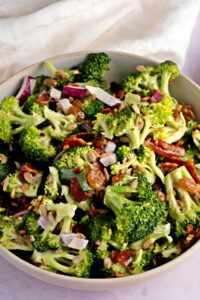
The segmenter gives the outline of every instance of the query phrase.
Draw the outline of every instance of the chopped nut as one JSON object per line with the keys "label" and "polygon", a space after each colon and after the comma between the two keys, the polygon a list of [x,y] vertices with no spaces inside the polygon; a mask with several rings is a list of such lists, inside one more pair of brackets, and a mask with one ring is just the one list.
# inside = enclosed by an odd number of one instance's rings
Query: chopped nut
{"label": "chopped nut", "polygon": [[129,141],[130,141],[128,137],[123,137],[123,136],[118,139],[123,143],[129,143]]}
{"label": "chopped nut", "polygon": [[68,98],[70,102],[71,104],[74,100],[74,98],[70,96],[70,97]]}
{"label": "chopped nut", "polygon": [[146,96],[141,98],[141,102],[147,102],[151,100],[151,97],[150,96]]}
{"label": "chopped nut", "polygon": [[35,237],[32,235],[30,235],[30,239],[29,237],[30,242],[34,242],[35,241]]}
{"label": "chopped nut", "polygon": [[103,170],[105,177],[107,183],[109,180],[109,176],[108,172],[106,168],[104,168]]}
{"label": "chopped nut", "polygon": [[18,207],[18,204],[16,202],[12,201],[11,200],[11,205],[15,207]]}
{"label": "chopped nut", "polygon": [[142,117],[138,115],[135,121],[135,125],[139,130],[143,129],[144,125],[144,121]]}
{"label": "chopped nut", "polygon": [[137,67],[136,65],[136,70],[139,72],[144,72],[148,70],[142,65],[138,65]]}
{"label": "chopped nut", "polygon": [[25,181],[31,184],[35,183],[34,182],[33,175],[28,171],[24,173],[24,177]]}
{"label": "chopped nut", "polygon": [[127,175],[131,175],[132,171],[132,168],[128,168],[126,171],[126,173]]}
{"label": "chopped nut", "polygon": [[41,206],[41,213],[44,218],[47,219],[47,210],[45,206]]}
{"label": "chopped nut", "polygon": [[138,105],[134,103],[132,106],[133,111],[137,114],[140,115],[140,110],[138,106],[136,106]]}
{"label": "chopped nut", "polygon": [[7,189],[9,182],[9,176],[7,176],[1,183],[3,187],[3,188],[4,193]]}
{"label": "chopped nut", "polygon": [[58,70],[55,75],[54,77],[56,78],[60,78],[67,79],[71,76],[69,74],[62,70]]}
{"label": "chopped nut", "polygon": [[16,190],[14,187],[11,192],[11,198],[15,198]]}
{"label": "chopped nut", "polygon": [[149,113],[146,109],[142,108],[140,110],[143,115],[149,115]]}
{"label": "chopped nut", "polygon": [[69,125],[68,126],[66,129],[68,131],[69,131],[73,130],[77,128],[77,124],[73,123]]}
{"label": "chopped nut", "polygon": [[84,234],[80,233],[78,233],[77,236],[77,238],[84,239],[86,239],[86,236]]}
{"label": "chopped nut", "polygon": [[8,157],[3,154],[0,153],[0,160],[1,164],[6,164],[8,160]]}
{"label": "chopped nut", "polygon": [[134,242],[133,244],[129,244],[131,245],[129,246],[131,250],[135,251],[139,251],[140,249],[141,248],[135,245],[134,246]]}
{"label": "chopped nut", "polygon": [[135,179],[134,179],[133,183],[132,181],[130,188],[131,186],[131,189],[135,190],[137,188],[139,181],[138,183],[138,178],[137,178]]}
{"label": "chopped nut", "polygon": [[20,229],[22,230],[19,230],[19,233],[22,235],[26,235],[27,233],[28,232],[24,229]]}
{"label": "chopped nut", "polygon": [[47,216],[47,219],[51,227],[52,226],[53,226],[55,221],[54,218],[53,212],[51,211],[50,211]]}
{"label": "chopped nut", "polygon": [[21,187],[22,192],[26,192],[28,190],[29,186],[27,183],[24,183]]}
{"label": "chopped nut", "polygon": [[52,85],[50,86],[56,87],[57,85],[57,81],[53,79],[50,78],[46,78],[43,82],[44,85],[47,86]]}
{"label": "chopped nut", "polygon": [[103,153],[100,157],[101,158],[108,156],[114,153],[112,152],[105,152],[107,153]]}
{"label": "chopped nut", "polygon": [[113,115],[117,115],[118,111],[117,108],[114,108],[113,111]]}
{"label": "chopped nut", "polygon": [[64,251],[61,249],[57,249],[56,252],[58,254],[60,254]]}
{"label": "chopped nut", "polygon": [[96,158],[96,156],[93,150],[92,152],[91,152],[88,154],[89,158],[92,163],[95,162]]}
{"label": "chopped nut", "polygon": [[154,247],[153,242],[152,244],[151,238],[147,238],[147,240],[145,240],[145,241],[142,245],[143,249],[148,250],[152,250]]}
{"label": "chopped nut", "polygon": [[16,238],[14,239],[15,243],[22,245],[25,245],[25,243],[22,239],[18,238]]}
{"label": "chopped nut", "polygon": [[93,93],[90,98],[90,99],[92,102],[95,101],[96,97],[95,93],[94,95]]}
{"label": "chopped nut", "polygon": [[161,202],[165,202],[166,200],[166,196],[162,191],[158,190],[156,190],[157,195]]}
{"label": "chopped nut", "polygon": [[110,269],[112,264],[112,262],[110,258],[108,257],[104,259],[104,265],[105,269]]}

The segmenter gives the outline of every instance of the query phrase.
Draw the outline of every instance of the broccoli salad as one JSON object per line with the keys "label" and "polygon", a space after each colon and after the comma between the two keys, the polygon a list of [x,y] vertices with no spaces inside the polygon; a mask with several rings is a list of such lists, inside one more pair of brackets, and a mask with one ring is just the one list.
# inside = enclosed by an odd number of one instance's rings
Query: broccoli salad
{"label": "broccoli salad", "polygon": [[180,104],[170,93],[169,86],[179,74],[178,66],[171,61],[166,61],[156,66],[137,66],[135,71],[120,81],[108,84],[104,76],[111,60],[106,53],[90,53],[83,62],[69,69],[57,70],[50,61],[44,63],[50,75],[26,76],[20,89],[16,96],[4,98],[0,105],[0,180],[1,184],[0,201],[0,244],[21,258],[44,270],[77,277],[98,278],[122,277],[137,274],[159,266],[175,258],[196,242],[200,236],[200,125],[195,121],[192,107],[184,103]]}

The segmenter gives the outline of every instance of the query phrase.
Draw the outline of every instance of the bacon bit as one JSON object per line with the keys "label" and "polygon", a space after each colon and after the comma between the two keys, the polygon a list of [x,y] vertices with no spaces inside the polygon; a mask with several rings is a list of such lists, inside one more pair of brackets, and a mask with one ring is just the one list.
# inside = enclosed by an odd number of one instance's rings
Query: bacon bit
{"label": "bacon bit", "polygon": [[112,184],[113,184],[120,181],[122,179],[122,175],[123,174],[119,173],[118,174],[112,177]]}
{"label": "bacon bit", "polygon": [[30,172],[34,174],[38,174],[38,170],[31,165],[32,164],[26,163],[25,164],[25,168]]}
{"label": "bacon bit", "polygon": [[41,93],[39,96],[39,97],[36,102],[37,104],[41,105],[45,105],[51,102],[55,102],[51,99],[50,99],[49,95],[46,93]]}
{"label": "bacon bit", "polygon": [[85,201],[88,197],[88,193],[83,191],[80,186],[76,178],[72,178],[74,179],[71,179],[70,191],[71,193],[74,197],[76,201],[80,203],[80,202]]}
{"label": "bacon bit", "polygon": [[63,142],[62,141],[63,150],[65,150],[73,147],[80,146],[86,146],[87,144],[87,142],[82,139],[74,137],[67,137],[69,138],[65,138]]}
{"label": "bacon bit", "polygon": [[134,253],[131,251],[126,250],[122,250],[116,257],[115,259],[117,263],[121,264],[123,266],[128,266],[131,262],[133,259]]}
{"label": "bacon bit", "polygon": [[90,141],[93,137],[93,136],[92,132],[78,132],[80,133],[76,133],[75,136],[75,137],[80,138],[86,141]]}
{"label": "bacon bit", "polygon": [[168,162],[164,162],[160,164],[161,168],[162,171],[164,175],[179,167],[180,166],[176,163]]}
{"label": "bacon bit", "polygon": [[141,102],[147,102],[151,100],[151,97],[149,96],[144,96],[146,97],[141,97]]}
{"label": "bacon bit", "polygon": [[198,184],[194,183],[193,179],[187,178],[181,178],[178,183],[181,188],[187,191],[192,195],[193,195],[200,191],[200,184]]}
{"label": "bacon bit", "polygon": [[111,253],[111,259],[113,263],[116,263],[116,258],[120,252],[115,250],[114,249]]}
{"label": "bacon bit", "polygon": [[96,148],[95,151],[97,153],[97,157],[101,156],[103,154],[103,150]]}
{"label": "bacon bit", "polygon": [[83,172],[83,169],[82,171],[79,167],[75,169],[74,172],[75,174],[79,174],[79,173]]}
{"label": "bacon bit", "polygon": [[118,92],[117,90],[116,97],[121,100],[125,97],[125,91],[123,90],[119,90]]}
{"label": "bacon bit", "polygon": [[100,113],[105,114],[112,114],[112,112],[111,108],[104,108],[104,109],[100,111]]}
{"label": "bacon bit", "polygon": [[78,226],[77,224],[75,231],[76,229],[76,233],[81,233],[85,234],[86,231],[84,227],[78,224]]}
{"label": "bacon bit", "polygon": [[191,224],[189,224],[189,225],[186,232],[188,233],[186,234],[191,234],[194,230],[194,226]]}
{"label": "bacon bit", "polygon": [[200,226],[196,231],[194,235],[195,239],[199,239],[200,237]]}
{"label": "bacon bit", "polygon": [[170,144],[159,139],[155,140],[152,137],[145,142],[145,145],[158,154],[162,156],[170,158],[172,156],[184,157],[185,153],[185,152],[184,148],[175,146],[175,145]]}
{"label": "bacon bit", "polygon": [[198,174],[194,165],[194,163],[193,159],[189,159],[185,164],[185,166],[190,174],[193,178],[195,182],[200,184],[200,178]]}
{"label": "bacon bit", "polygon": [[45,261],[42,257],[41,260],[41,261],[44,266],[46,266],[46,262]]}
{"label": "bacon bit", "polygon": [[106,181],[105,176],[101,169],[101,166],[99,162],[94,162],[93,165],[93,167],[88,174],[87,177],[88,182],[91,187],[97,190],[101,189],[105,184]]}
{"label": "bacon bit", "polygon": [[104,147],[103,139],[99,137],[98,137],[94,139],[93,142],[93,146],[98,149],[102,150]]}
{"label": "bacon bit", "polygon": [[121,274],[116,271],[114,271],[114,276],[120,278],[121,277],[125,277],[130,275],[127,273]]}

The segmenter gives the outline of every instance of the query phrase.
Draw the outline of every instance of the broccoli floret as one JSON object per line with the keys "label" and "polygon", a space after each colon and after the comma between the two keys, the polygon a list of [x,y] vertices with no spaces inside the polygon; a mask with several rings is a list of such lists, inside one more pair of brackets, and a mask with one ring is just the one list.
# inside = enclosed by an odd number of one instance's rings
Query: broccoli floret
{"label": "broccoli floret", "polygon": [[4,247],[10,250],[15,250],[32,251],[33,249],[32,245],[27,236],[21,235],[18,231],[18,221],[21,223],[21,217],[20,220],[19,220],[13,220],[12,217],[8,217],[1,215],[0,220],[0,244]]}
{"label": "broccoli floret", "polygon": [[[86,278],[90,277],[90,270],[93,263],[93,256],[91,252],[87,249],[83,249],[85,250],[77,251],[73,251],[71,254],[70,250],[64,250],[60,253],[56,253],[56,252],[50,250],[42,253],[37,251],[38,250],[34,250],[32,257],[31,255],[31,261],[32,259],[33,263],[40,264],[39,267],[42,267],[42,264],[49,268],[48,269],[48,270],[54,272],[59,272],[73,276]],[[77,264],[75,261],[76,258],[81,258]]]}
{"label": "broccoli floret", "polygon": [[92,246],[96,241],[102,241],[107,242],[111,239],[112,231],[111,227],[113,226],[114,222],[113,216],[112,214],[102,213],[103,214],[99,214],[96,216],[86,216],[81,220],[80,225],[85,229],[85,233],[89,240]]}
{"label": "broccoli floret", "polygon": [[134,266],[133,270],[130,271],[132,275],[133,274],[138,274],[143,272],[150,267],[154,254],[151,252],[153,251],[145,250],[140,249],[136,254],[133,261],[131,262],[131,266]]}
{"label": "broccoli floret", "polygon": [[[162,202],[158,198],[156,193],[152,191],[151,184],[147,180],[145,176],[139,174],[138,179],[138,185],[136,189],[133,189],[129,186],[107,186],[104,200],[104,204],[110,208],[114,213],[116,217],[116,225],[118,229],[126,234],[129,241],[132,242],[139,240],[143,238],[147,235],[152,232],[165,215],[165,207]],[[131,199],[127,199],[127,198],[121,195],[124,193],[132,193],[133,195]]]}
{"label": "broccoli floret", "polygon": [[102,52],[103,53],[91,53],[89,54],[84,62],[75,67],[75,69],[78,69],[81,73],[81,74],[78,79],[81,81],[90,83],[93,82],[95,86],[99,85],[99,87],[105,87],[105,84],[104,73],[109,70],[109,64],[111,60],[107,54]]}
{"label": "broccoli floret", "polygon": [[8,175],[14,171],[13,157],[11,156],[10,152],[6,151],[1,151],[0,156],[0,182],[2,182]]}
{"label": "broccoli floret", "polygon": [[84,113],[86,118],[93,119],[95,118],[96,114],[100,112],[101,110],[105,108],[105,106],[103,102],[97,99],[95,101],[88,103],[90,104],[85,104],[82,106],[82,110]]}
{"label": "broccoli floret", "polygon": [[137,159],[135,155],[135,154],[131,153],[133,154],[130,154],[127,161],[123,163],[122,161],[122,163],[118,162],[112,165],[111,166],[111,173],[112,175],[116,175],[116,174],[120,173],[120,171],[124,169],[128,169],[130,166],[138,164]]}
{"label": "broccoli floret", "polygon": [[161,76],[161,80],[160,89],[163,94],[168,95],[169,95],[169,88],[168,90],[169,83],[169,79],[174,79],[179,76],[179,71],[177,65],[173,62],[168,60],[164,62],[160,64],[159,63],[158,70],[159,76]]}
{"label": "broccoli floret", "polygon": [[1,139],[5,142],[9,142],[12,140],[12,136],[19,133],[26,127],[28,127],[32,125],[37,126],[42,123],[45,119],[43,117],[40,113],[33,112],[33,114],[26,114],[22,111],[22,107],[19,106],[19,100],[14,97],[10,97],[8,98],[4,98],[0,106],[0,139]]}
{"label": "broccoli floret", "polygon": [[45,189],[45,194],[48,198],[52,199],[56,199],[59,195],[59,189],[61,185],[59,177],[58,170],[54,167],[49,167],[50,174],[48,176],[45,184],[44,191]]}
{"label": "broccoli floret", "polygon": [[153,133],[154,139],[160,139],[167,142],[168,143],[174,143],[180,140],[184,135],[187,130],[186,123],[184,117],[182,113],[180,113],[180,117],[178,121],[175,120],[174,117],[173,117],[169,115],[167,120],[166,125],[154,130]]}
{"label": "broccoli floret", "polygon": [[[37,192],[42,180],[42,173],[39,173],[34,176],[30,178],[32,181],[32,183],[29,183],[24,180],[21,180],[18,175],[19,175],[20,170],[16,170],[16,172],[9,175],[5,180],[8,178],[8,184],[6,190],[7,193],[10,193],[11,198],[18,198],[24,195],[28,197],[35,197],[37,196]],[[22,187],[25,183],[27,184],[26,189],[23,189]]]}
{"label": "broccoli floret", "polygon": [[142,239],[136,242],[132,243],[131,247],[136,247],[142,249],[149,249],[149,247],[153,248],[156,241],[162,238],[166,238],[170,244],[172,242],[172,238],[170,235],[171,226],[170,223],[166,223],[168,224],[158,224],[158,225],[154,230],[154,231]]}
{"label": "broccoli floret", "polygon": [[161,254],[163,258],[170,259],[172,259],[181,254],[182,251],[181,246],[178,242],[178,244],[166,242],[167,243],[163,243],[161,246],[157,243],[156,242],[155,247],[153,251],[156,254],[160,253]]}
{"label": "broccoli floret", "polygon": [[194,229],[200,226],[200,208],[199,206],[192,197],[186,190],[182,189],[179,184],[179,180],[184,178],[192,180],[192,178],[186,168],[183,166],[176,169],[170,173],[165,177],[165,188],[167,196],[168,202],[168,208],[169,214],[174,221],[175,225],[175,235],[178,237],[185,236],[187,233],[187,229],[190,224],[194,225]]}
{"label": "broccoli floret", "polygon": [[72,115],[65,116],[64,114],[56,112],[50,109],[46,106],[44,108],[44,114],[45,118],[49,121],[52,126],[52,127],[49,128],[49,132],[52,137],[59,140],[62,140],[68,136],[73,131],[67,131],[68,126],[72,124],[76,124],[76,119],[75,115],[70,114]]}
{"label": "broccoli floret", "polygon": [[123,79],[122,84],[121,82],[123,89],[124,87],[125,92],[139,92],[143,94],[144,95],[150,94],[150,93],[153,89],[157,90],[159,89],[158,84],[158,75],[155,68],[150,66],[149,67],[147,66],[143,67],[144,71],[142,72],[137,71],[133,74],[128,75],[127,77]]}
{"label": "broccoli floret", "polygon": [[125,145],[123,145],[119,147],[116,149],[116,152],[118,161],[122,162],[124,159],[125,158],[127,158],[131,153],[131,151],[129,147]]}
{"label": "broccoli floret", "polygon": [[76,146],[78,147],[74,147],[67,150],[65,152],[61,158],[62,159],[57,160],[56,162],[56,166],[58,169],[59,170],[63,167],[71,169],[75,169],[79,167],[80,169],[84,169],[85,166],[90,165],[89,153],[93,151],[94,149],[94,148],[90,146],[86,146],[82,147],[80,146]]}
{"label": "broccoli floret", "polygon": [[23,107],[24,111],[28,113],[32,113],[34,105],[35,105],[37,100],[39,96],[39,94],[37,93],[35,94],[34,94],[31,95],[27,98],[25,103]]}
{"label": "broccoli floret", "polygon": [[[75,205],[63,203],[58,203],[56,204],[51,201],[53,200],[45,199],[44,198],[37,214],[33,212],[27,216],[26,227],[28,234],[34,237],[33,245],[36,250],[43,252],[49,249],[58,249],[61,245],[61,241],[60,236],[53,233],[58,224],[62,225],[59,233],[71,233],[71,226],[72,218],[74,217],[75,213],[77,207]],[[39,224],[38,221],[41,218],[46,219],[47,223],[44,230]],[[51,223],[48,218],[49,214],[52,216]]]}
{"label": "broccoli floret", "polygon": [[56,150],[54,146],[51,143],[51,139],[52,139],[49,133],[49,131],[51,127],[47,127],[40,130],[34,126],[32,126],[24,128],[20,135],[19,144],[25,157],[29,159],[43,162],[47,162],[51,160],[56,154]]}

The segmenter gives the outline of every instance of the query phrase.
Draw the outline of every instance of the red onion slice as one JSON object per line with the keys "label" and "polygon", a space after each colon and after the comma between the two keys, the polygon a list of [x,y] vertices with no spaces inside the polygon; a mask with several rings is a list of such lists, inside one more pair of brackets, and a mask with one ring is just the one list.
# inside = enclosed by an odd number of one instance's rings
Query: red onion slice
{"label": "red onion slice", "polygon": [[27,214],[29,211],[27,210],[22,210],[16,213],[11,217],[16,218],[23,215]]}
{"label": "red onion slice", "polygon": [[69,96],[77,98],[82,98],[86,96],[87,90],[87,89],[82,87],[76,86],[68,85],[63,87],[63,96]]}
{"label": "red onion slice", "polygon": [[30,76],[25,76],[21,87],[16,96],[17,99],[19,99],[19,101],[23,101],[29,97],[32,93],[33,92],[36,81],[36,79],[34,77]]}
{"label": "red onion slice", "polygon": [[107,145],[105,147],[104,152],[114,152],[116,148],[116,143],[112,142],[113,141],[108,141]]}
{"label": "red onion slice", "polygon": [[27,169],[21,169],[19,173],[18,172],[18,176],[20,180],[25,181],[24,174],[26,171],[27,173]]}
{"label": "red onion slice", "polygon": [[107,167],[117,162],[117,157],[115,153],[112,153],[112,154],[105,156],[100,159],[100,162],[106,167]]}
{"label": "red onion slice", "polygon": [[115,97],[106,92],[102,89],[97,87],[89,86],[87,85],[86,87],[89,91],[91,94],[95,94],[97,98],[103,102],[107,105],[112,107],[113,106],[119,103],[121,103],[121,101]]}
{"label": "red onion slice", "polygon": [[157,91],[152,95],[151,100],[151,102],[155,103],[159,101],[163,96],[159,91]]}

